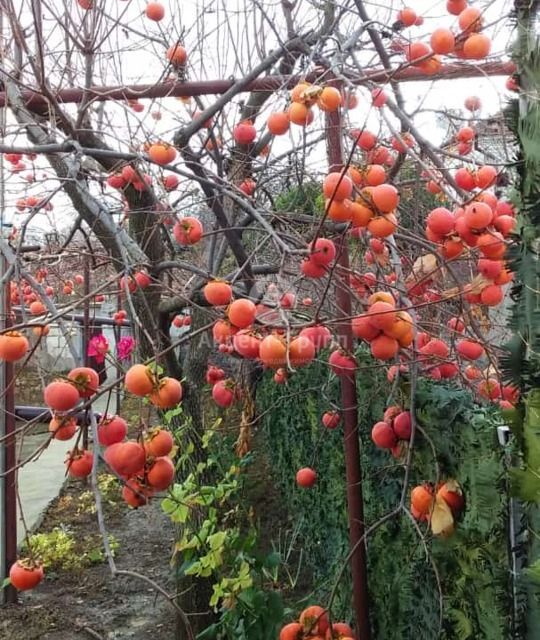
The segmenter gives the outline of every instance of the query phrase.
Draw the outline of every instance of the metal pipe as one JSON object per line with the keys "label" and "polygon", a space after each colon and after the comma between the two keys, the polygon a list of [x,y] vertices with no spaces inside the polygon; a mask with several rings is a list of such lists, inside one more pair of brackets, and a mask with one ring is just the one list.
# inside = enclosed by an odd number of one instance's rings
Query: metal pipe
{"label": "metal pipe", "polygon": [[[68,320],[84,324],[85,320],[85,314],[67,313],[63,313],[59,309],[59,314],[61,313],[62,320]],[[92,325],[100,326],[104,325],[111,326],[116,326],[116,322],[113,318],[96,316],[92,318]],[[21,316],[21,307],[14,307],[13,310],[18,318]],[[131,321],[125,320],[122,326],[131,326]],[[39,322],[38,318],[36,318],[36,324],[40,323]]]}
{"label": "metal pipe", "polygon": [[[0,578],[2,579],[8,575],[10,567],[17,560],[17,511],[16,488],[16,436],[5,438],[0,448],[0,470],[2,474],[0,485],[1,492],[0,507]],[[14,405],[14,386],[13,365],[6,361],[0,364],[0,388],[2,392],[0,400],[0,435],[4,437],[12,434],[15,430]],[[5,282],[0,292],[0,319],[2,328],[9,329],[10,321],[10,299],[9,282]],[[10,586],[3,591],[3,602],[13,603],[17,601],[17,594],[15,589]],[[5,257],[0,255],[0,279],[5,272],[7,265]]]}
{"label": "metal pipe", "polygon": [[[128,100],[173,97],[187,97],[222,94],[234,86],[238,79],[210,80],[187,82],[173,81],[153,84],[120,86],[95,86],[88,89],[68,88],[57,91],[54,97],[60,104],[75,103],[90,100],[100,102],[112,100]],[[441,79],[510,75],[514,72],[514,64],[510,62],[491,62],[479,65],[459,64],[442,65],[437,73],[427,76],[420,69],[413,67],[394,69],[390,72],[383,69],[366,69],[365,76],[351,76],[347,79],[354,85],[364,85],[369,82],[386,82],[390,80],[403,81],[431,81]],[[319,76],[313,73],[305,77],[297,75],[291,76],[272,75],[256,79],[245,87],[245,91],[268,91],[286,87],[290,88],[301,80],[316,81]],[[23,90],[22,95],[27,107],[34,109],[47,108],[48,100],[37,91]],[[6,104],[6,92],[0,92],[0,108]]]}
{"label": "metal pipe", "polygon": [[[83,313],[82,334],[82,360],[85,367],[89,367],[91,363],[88,351],[91,330],[90,325],[90,256],[86,255],[84,261],[84,269],[83,273],[84,281],[83,285],[84,301]],[[83,449],[88,450],[88,410],[86,410],[86,414],[84,422],[82,426],[82,443]]]}
{"label": "metal pipe", "polygon": [[[341,396],[344,430],[344,444],[345,454],[347,503],[349,526],[350,549],[357,549],[352,555],[350,562],[353,588],[353,603],[356,621],[356,636],[364,640],[370,640],[371,636],[367,574],[366,544],[361,542],[365,532],[363,506],[362,475],[357,404],[357,393],[356,380],[354,375],[341,377]],[[347,283],[338,283],[336,290],[337,311],[338,317],[343,319],[338,325],[340,346],[347,352],[352,354],[354,350],[354,341],[350,319],[352,312],[350,289]],[[342,137],[342,117],[339,111],[327,114],[326,124],[327,142],[327,152],[330,172],[342,170],[343,164]],[[348,242],[345,234],[341,234],[337,244],[338,260],[342,274],[349,274],[349,263]]]}
{"label": "metal pipe", "polygon": [[[16,419],[27,421],[35,420],[44,423],[49,421],[52,419],[53,413],[45,407],[41,407],[21,405],[15,405],[14,412]],[[77,418],[77,422],[81,424],[85,421],[86,411],[82,410],[72,415]],[[98,421],[101,419],[101,414],[95,413]]]}

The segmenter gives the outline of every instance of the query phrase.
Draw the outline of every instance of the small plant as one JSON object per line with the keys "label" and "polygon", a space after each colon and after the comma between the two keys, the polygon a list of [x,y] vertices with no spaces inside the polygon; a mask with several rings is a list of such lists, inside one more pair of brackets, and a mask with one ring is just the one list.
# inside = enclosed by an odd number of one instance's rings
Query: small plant
{"label": "small plant", "polygon": [[[118,491],[119,483],[115,475],[103,473],[98,476],[98,488],[102,497],[103,502],[113,506],[119,502],[118,495]],[[77,500],[77,514],[86,513],[93,514],[96,512],[95,501],[92,491],[82,491]]]}
{"label": "small plant", "polygon": [[[39,559],[45,569],[72,571],[78,571],[92,564],[103,562],[105,558],[101,543],[101,538],[97,535],[85,537],[81,539],[76,538],[75,533],[65,527],[55,527],[52,531],[32,534],[24,545],[25,550],[32,550],[32,556]],[[113,555],[119,547],[119,543],[113,536],[109,534],[109,542]]]}

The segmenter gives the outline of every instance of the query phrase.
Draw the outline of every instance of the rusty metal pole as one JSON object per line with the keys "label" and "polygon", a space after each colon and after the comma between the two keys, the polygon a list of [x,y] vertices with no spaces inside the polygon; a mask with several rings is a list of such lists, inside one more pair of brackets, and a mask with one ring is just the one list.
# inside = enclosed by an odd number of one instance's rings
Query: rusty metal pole
{"label": "rusty metal pole", "polygon": [[[89,296],[90,292],[90,257],[86,255],[84,259],[83,276],[84,280],[83,287],[84,302],[83,313],[82,336],[82,362],[85,367],[90,366],[90,358],[88,354],[88,349],[90,338],[90,300]],[[89,416],[88,408],[85,412],[85,418],[82,424],[82,446],[86,451],[88,448],[88,434]]]}
{"label": "rusty metal pole", "polygon": [[[0,484],[1,495],[0,500],[0,581],[7,577],[10,567],[17,559],[17,508],[16,485],[16,446],[15,427],[14,376],[12,363],[4,362],[0,364],[0,434],[6,438],[0,448],[0,471],[4,474]],[[9,280],[0,289],[0,324],[2,329],[8,329],[11,323],[10,294]],[[17,591],[10,586],[4,590],[3,595],[4,602],[12,603],[17,601]],[[0,279],[6,272],[6,261],[4,256],[0,256]]]}
{"label": "rusty metal pole", "polygon": [[[362,640],[370,640],[371,634],[369,615],[369,599],[367,575],[366,545],[361,541],[365,533],[363,507],[362,475],[357,404],[357,391],[355,375],[341,378],[341,396],[344,431],[344,438],[350,547],[355,550],[350,562],[353,588],[353,604],[356,621],[356,636]],[[336,288],[338,315],[344,320],[338,325],[340,346],[351,354],[354,349],[354,341],[349,318],[352,314],[352,306],[349,286],[346,280],[349,269],[348,239],[342,234],[337,245],[338,263],[341,268],[340,277],[344,279]],[[337,111],[327,114],[326,125],[327,153],[330,171],[340,171],[343,166],[342,135],[342,119],[341,112]]]}

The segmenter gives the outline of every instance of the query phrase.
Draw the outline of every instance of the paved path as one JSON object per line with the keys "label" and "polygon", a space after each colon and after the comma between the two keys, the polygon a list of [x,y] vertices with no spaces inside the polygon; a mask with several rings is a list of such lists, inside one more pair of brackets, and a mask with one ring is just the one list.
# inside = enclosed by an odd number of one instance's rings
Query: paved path
{"label": "paved path", "polygon": [[[65,480],[65,470],[64,461],[71,441],[62,441],[52,440],[46,450],[42,452],[38,459],[25,465],[19,470],[18,477],[19,493],[21,500],[26,525],[31,529],[38,523],[41,516],[51,501],[57,497]],[[24,441],[23,456],[29,455],[41,445],[47,438],[48,434],[44,433],[26,437]],[[18,521],[18,543],[22,541],[24,534],[22,523]]]}
{"label": "paved path", "polygon": [[[18,477],[19,491],[23,512],[27,527],[31,530],[37,524],[50,502],[58,496],[65,480],[65,470],[64,461],[67,453],[77,439],[75,435],[71,441],[60,441],[52,440],[46,450],[42,452],[38,459],[23,466],[19,471]],[[48,433],[42,433],[25,437],[22,454],[23,459],[27,457],[41,445],[48,437]],[[99,413],[104,413],[108,399],[104,396],[95,401],[94,410]],[[22,523],[18,521],[18,543],[22,541],[24,534]],[[115,402],[111,402],[109,408],[109,413],[114,412]]]}

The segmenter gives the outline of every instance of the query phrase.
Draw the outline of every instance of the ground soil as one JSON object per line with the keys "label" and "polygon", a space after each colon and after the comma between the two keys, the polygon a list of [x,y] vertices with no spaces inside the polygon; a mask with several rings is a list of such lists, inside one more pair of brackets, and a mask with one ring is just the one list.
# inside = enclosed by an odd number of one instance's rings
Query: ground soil
{"label": "ground soil", "polygon": [[[20,594],[20,604],[0,607],[0,640],[15,640],[145,640],[152,638],[163,640],[174,640],[174,613],[167,601],[141,580],[122,577],[112,579],[107,562],[101,562],[72,573],[61,570],[48,573],[47,579],[34,591]],[[113,535],[120,544],[116,554],[116,564],[119,569],[136,571],[149,577],[170,592],[174,592],[170,567],[171,550],[173,543],[173,526],[160,510],[159,500],[137,510],[131,510],[121,501],[114,501],[105,508],[108,533]],[[67,523],[77,540],[96,536],[97,526],[95,513],[80,510],[81,483],[71,481],[62,493],[50,506],[40,528],[41,533]]]}

